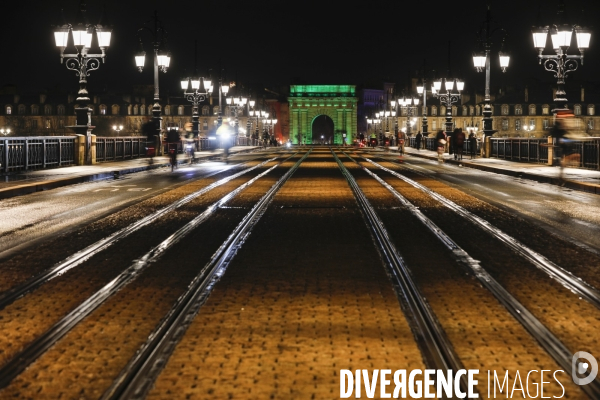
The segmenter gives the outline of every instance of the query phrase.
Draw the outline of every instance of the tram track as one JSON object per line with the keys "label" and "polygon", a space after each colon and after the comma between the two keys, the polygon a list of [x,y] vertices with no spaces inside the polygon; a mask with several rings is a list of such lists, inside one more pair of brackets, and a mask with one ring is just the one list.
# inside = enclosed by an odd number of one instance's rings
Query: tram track
{"label": "tram track", "polygon": [[[100,306],[109,298],[116,293],[125,285],[129,283],[142,273],[144,269],[151,265],[167,250],[173,246],[205,220],[218,209],[239,193],[270,172],[283,162],[283,160],[241,185],[209,207],[196,218],[180,229],[150,251],[137,259],[132,265],[74,309],[67,315],[28,345],[0,369],[0,386],[6,386],[9,382],[55,343],[79,322]],[[266,163],[273,162],[273,158],[247,169],[231,177],[225,178],[178,200],[154,214],[142,219],[139,224],[132,224],[127,228],[116,233],[118,234],[130,233],[166,214],[171,210],[180,208],[202,194],[226,183],[248,172],[260,167],[264,167]],[[117,235],[112,235],[108,237],[114,241],[103,241],[87,249],[97,253],[104,248],[122,238]],[[69,258],[79,264],[83,261],[80,252]],[[59,271],[58,275],[65,273],[67,271]],[[298,154],[294,153],[288,159]],[[93,257],[89,254],[87,260]]]}
{"label": "tram track", "polygon": [[[528,331],[569,375],[578,367],[572,364],[572,358],[573,352],[523,305],[512,295],[476,260],[450,238],[447,234],[388,183],[355,160],[346,153],[344,153],[347,157],[358,165],[368,174],[388,190],[417,218],[434,234],[445,247],[454,254],[456,261],[477,278],[483,286],[487,288],[510,313]],[[518,249],[518,253],[531,256],[532,250],[523,245],[521,249],[520,243],[481,218],[474,215],[449,200],[418,183],[369,159],[365,158],[371,164],[423,191],[470,221],[486,228],[493,233],[495,237],[504,242],[508,240],[513,248]],[[600,397],[600,384],[597,380],[581,388],[592,398]],[[535,253],[537,257],[524,257],[528,259],[533,258],[537,260],[541,258],[549,263],[542,255]],[[568,276],[571,280],[576,279],[569,274]]]}
{"label": "tram track", "polygon": [[[445,333],[427,302],[414,281],[402,257],[389,237],[387,230],[354,178],[340,160],[336,153],[331,151],[344,176],[347,180],[362,211],[366,222],[375,239],[379,251],[391,271],[396,282],[401,289],[401,295],[407,307],[406,313],[413,321],[414,332],[429,368],[438,370],[447,371],[451,370],[455,373],[464,368]],[[466,377],[463,375],[461,379],[461,388],[464,393],[468,393]]]}
{"label": "tram track", "polygon": [[[174,210],[215,188],[256,169],[277,158],[271,158],[254,166],[222,179],[178,200],[108,236],[73,254],[57,264],[31,278],[25,282],[4,292],[0,293],[0,310],[1,310],[22,296],[58,276],[81,264],[96,254],[108,248],[118,241],[128,236],[139,229],[155,221],[165,214]],[[217,171],[207,176],[210,177],[223,171]]]}
{"label": "tram track", "polygon": [[515,252],[519,254],[533,265],[545,273],[551,278],[556,280],[569,290],[585,299],[596,307],[600,309],[600,291],[596,288],[550,260],[546,257],[530,248],[515,238],[495,226],[488,221],[472,213],[455,203],[421,184],[398,173],[382,166],[368,158],[364,158],[368,162],[426,193],[448,208],[470,221],[489,233],[508,246]]}
{"label": "tram track", "polygon": [[[30,364],[59,340],[74,326],[95,310],[108,299],[146,270],[149,265],[157,260],[170,248],[181,240],[189,233],[213,214],[217,208],[221,207],[243,190],[276,168],[277,164],[259,174],[223,197],[158,245],[140,257],[129,267],[55,324],[0,369],[0,388],[4,387]],[[53,271],[51,278],[65,272],[67,268],[72,268],[86,260],[94,254],[103,250],[119,239],[160,217],[165,213],[179,207],[206,192],[266,163],[272,159],[222,180],[180,200],[152,215],[145,218],[123,230],[112,235],[105,241],[98,243],[71,257],[72,261],[61,264],[63,270]]]}
{"label": "tram track", "polygon": [[309,151],[290,168],[268,191],[253,207],[190,284],[188,289],[181,296],[164,318],[162,322],[150,336],[150,340],[141,348],[102,397],[102,399],[133,399],[144,398],[164,365],[164,360],[169,358],[176,345],[208,296],[213,286],[224,273],[228,265],[266,210],[275,195],[308,155]]}

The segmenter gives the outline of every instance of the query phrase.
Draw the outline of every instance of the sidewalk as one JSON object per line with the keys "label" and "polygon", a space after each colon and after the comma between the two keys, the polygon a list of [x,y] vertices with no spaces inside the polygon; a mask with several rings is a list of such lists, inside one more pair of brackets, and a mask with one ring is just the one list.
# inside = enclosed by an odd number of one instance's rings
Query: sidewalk
{"label": "sidewalk", "polygon": [[[30,171],[25,171],[11,175],[0,176],[0,199],[4,199],[79,183],[101,180],[136,172],[169,166],[169,159],[165,156],[156,156],[150,164],[150,158],[143,158],[101,163],[89,166],[73,166]],[[221,158],[223,153],[221,148],[214,151],[203,151],[194,153],[194,161],[200,161]],[[230,148],[230,154],[251,152],[262,147],[248,146],[237,146]],[[182,154],[178,154],[178,164],[187,163],[187,157]]]}
{"label": "sidewalk", "polygon": [[[459,162],[454,160],[454,155],[444,153],[444,164],[459,165],[467,167],[536,181],[561,186],[572,189],[596,194],[600,194],[600,171],[575,168],[565,168],[563,172],[564,181],[559,179],[559,168],[555,166],[549,166],[545,164],[518,162],[511,161],[495,158],[486,158],[478,157],[472,160],[469,155],[463,155],[463,160]],[[405,155],[420,157],[437,161],[437,152],[426,150],[417,150],[411,147],[405,147]],[[391,152],[397,152],[397,147],[390,147]]]}

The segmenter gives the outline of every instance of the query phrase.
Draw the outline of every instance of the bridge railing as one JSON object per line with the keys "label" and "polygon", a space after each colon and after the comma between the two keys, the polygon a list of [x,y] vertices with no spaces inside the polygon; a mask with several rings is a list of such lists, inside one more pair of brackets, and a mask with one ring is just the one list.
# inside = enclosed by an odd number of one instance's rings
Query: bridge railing
{"label": "bridge railing", "polygon": [[[491,138],[491,155],[489,156],[514,161],[549,164],[549,148],[556,146],[556,142],[548,141],[548,138],[535,139],[513,138]],[[567,141],[565,145],[566,156],[568,157],[570,167],[589,169],[600,170],[600,138],[589,137],[591,138],[579,138]]]}
{"label": "bridge railing", "polygon": [[3,173],[32,170],[36,169],[51,168],[72,165],[75,163],[75,137],[71,136],[46,136],[42,137],[8,137],[0,138],[0,168]]}
{"label": "bridge railing", "polygon": [[134,136],[132,137],[96,137],[96,161],[100,162],[122,160],[137,158],[142,157],[146,155],[146,147],[154,145],[147,143],[147,138],[144,136]]}

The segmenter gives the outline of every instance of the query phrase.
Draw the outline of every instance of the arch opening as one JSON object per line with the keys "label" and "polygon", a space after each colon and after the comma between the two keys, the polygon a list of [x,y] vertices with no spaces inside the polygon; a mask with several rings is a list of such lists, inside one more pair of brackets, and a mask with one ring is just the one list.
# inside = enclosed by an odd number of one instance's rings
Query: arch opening
{"label": "arch opening", "polygon": [[334,122],[331,117],[324,114],[320,114],[313,120],[312,127],[312,143],[315,144],[327,145],[334,144]]}

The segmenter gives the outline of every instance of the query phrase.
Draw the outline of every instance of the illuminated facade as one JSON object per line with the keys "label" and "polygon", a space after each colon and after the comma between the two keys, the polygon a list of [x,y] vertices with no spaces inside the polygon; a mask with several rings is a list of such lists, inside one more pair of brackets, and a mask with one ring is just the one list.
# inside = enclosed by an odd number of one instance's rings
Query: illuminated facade
{"label": "illuminated facade", "polygon": [[290,127],[289,136],[294,144],[311,144],[316,142],[313,138],[313,124],[317,117],[324,115],[332,119],[334,128],[332,144],[340,145],[344,143],[344,134],[347,144],[351,143],[357,132],[357,104],[356,89],[354,85],[291,85],[288,99]]}

